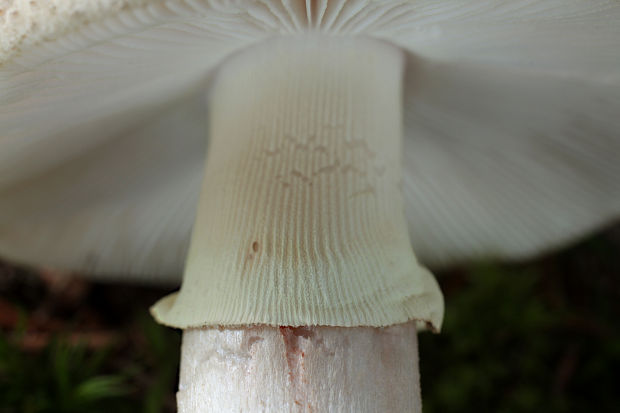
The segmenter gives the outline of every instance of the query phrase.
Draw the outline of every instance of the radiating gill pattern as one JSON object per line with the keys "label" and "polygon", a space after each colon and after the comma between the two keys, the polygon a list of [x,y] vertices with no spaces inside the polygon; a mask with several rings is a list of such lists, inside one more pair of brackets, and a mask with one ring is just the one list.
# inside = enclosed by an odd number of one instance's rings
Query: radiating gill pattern
{"label": "radiating gill pattern", "polygon": [[[18,56],[11,64],[34,64],[102,42],[129,42],[133,48],[154,47],[147,37],[156,35],[163,43],[172,42],[182,46],[196,37],[211,40],[235,39],[250,44],[269,36],[314,31],[333,34],[362,34],[391,41],[400,45],[424,48],[423,43],[429,41],[434,48],[462,42],[493,43],[489,36],[493,34],[521,36],[533,31],[542,37],[557,29],[568,35],[585,27],[595,32],[618,33],[618,25],[612,24],[618,16],[617,1],[599,0],[590,2],[575,0],[560,2],[552,0],[474,0],[465,2],[458,0],[437,1],[429,0],[82,0],[2,0],[0,4],[0,66]],[[446,38],[447,45],[435,45],[433,40]],[[203,51],[210,51],[207,44]]]}
{"label": "radiating gill pattern", "polygon": [[160,47],[190,44],[198,38],[214,40],[233,40],[251,42],[278,34],[293,34],[314,31],[335,34],[348,34],[367,33],[371,35],[394,33],[404,29],[412,30],[411,20],[414,15],[414,3],[400,0],[383,1],[369,0],[235,0],[231,1],[191,0],[146,1],[142,0],[114,0],[77,2],[12,0],[0,6],[0,64],[14,58],[13,64],[30,66],[83,49],[103,41],[110,43],[109,55],[116,56],[115,45],[137,50],[154,49],[153,41],[161,41]]}

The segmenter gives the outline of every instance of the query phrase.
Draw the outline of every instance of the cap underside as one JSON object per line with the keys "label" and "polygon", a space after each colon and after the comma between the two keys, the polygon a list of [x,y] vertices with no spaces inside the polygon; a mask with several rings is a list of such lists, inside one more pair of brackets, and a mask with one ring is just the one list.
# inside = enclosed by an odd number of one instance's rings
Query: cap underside
{"label": "cap underside", "polygon": [[69,1],[32,2],[13,0],[0,13],[0,256],[17,261],[107,275],[154,280],[179,280],[185,257],[198,194],[205,148],[205,97],[209,76],[231,54],[274,36],[301,36],[310,31],[333,35],[363,35],[388,41],[410,52],[405,91],[405,198],[413,245],[420,261],[432,265],[475,256],[522,257],[565,242],[618,216],[620,209],[620,70],[620,5],[613,1],[485,1],[463,2],[305,1]]}

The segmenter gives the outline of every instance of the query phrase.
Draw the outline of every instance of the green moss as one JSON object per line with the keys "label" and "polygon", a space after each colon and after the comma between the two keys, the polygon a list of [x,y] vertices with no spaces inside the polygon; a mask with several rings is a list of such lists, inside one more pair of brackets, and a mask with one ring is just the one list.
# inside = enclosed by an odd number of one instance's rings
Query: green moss
{"label": "green moss", "polygon": [[82,344],[70,344],[66,338],[61,336],[54,339],[40,351],[25,351],[16,344],[20,335],[0,336],[0,413],[32,413],[63,412],[115,413],[134,412],[156,413],[172,410],[170,400],[176,386],[179,343],[178,333],[157,325],[145,314],[140,314],[136,323],[139,327],[136,335],[141,343],[138,347],[131,345],[130,340],[123,342],[118,346],[90,351]]}
{"label": "green moss", "polygon": [[620,366],[620,325],[617,321],[620,314],[620,271],[615,244],[603,236],[560,254],[525,265],[503,267],[491,264],[478,264],[455,273],[439,275],[446,292],[446,319],[441,335],[420,334],[420,348],[422,389],[425,413],[499,412],[503,413],[538,412],[552,413],[606,411],[618,411],[617,396]]}

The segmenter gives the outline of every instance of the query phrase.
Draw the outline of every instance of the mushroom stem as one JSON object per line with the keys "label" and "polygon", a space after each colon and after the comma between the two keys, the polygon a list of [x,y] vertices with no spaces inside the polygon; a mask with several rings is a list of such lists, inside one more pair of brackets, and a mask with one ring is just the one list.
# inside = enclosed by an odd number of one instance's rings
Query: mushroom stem
{"label": "mushroom stem", "polygon": [[401,50],[380,41],[340,37],[308,36],[270,41],[239,53],[222,66],[210,94],[209,133],[210,139],[206,168],[181,291],[161,300],[152,311],[161,323],[179,328],[225,325],[269,324],[276,325],[387,326],[415,319],[438,330],[444,309],[440,291],[432,275],[418,264],[410,243],[403,207],[401,162],[402,126],[401,78],[404,61]]}
{"label": "mushroom stem", "polygon": [[417,349],[417,332],[414,322],[384,328],[364,327],[345,328],[341,327],[283,327],[259,326],[235,329],[206,328],[184,330],[179,391],[177,397],[179,412],[365,412],[421,412]]}
{"label": "mushroom stem", "polygon": [[367,39],[307,37],[275,40],[237,54],[222,66],[210,95],[210,143],[205,175],[182,286],[180,293],[161,300],[152,311],[162,323],[185,329],[179,404],[180,412],[209,411],[358,411],[362,412],[417,411],[420,405],[415,324],[439,327],[443,310],[442,295],[429,272],[419,266],[410,245],[401,192],[401,80],[404,61],[401,51],[390,45]]}

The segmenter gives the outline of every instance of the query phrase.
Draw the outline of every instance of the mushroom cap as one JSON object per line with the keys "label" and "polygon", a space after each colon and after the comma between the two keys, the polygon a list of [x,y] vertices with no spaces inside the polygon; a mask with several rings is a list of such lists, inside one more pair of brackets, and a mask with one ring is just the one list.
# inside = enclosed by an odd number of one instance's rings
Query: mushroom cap
{"label": "mushroom cap", "polygon": [[404,191],[413,249],[424,264],[434,266],[474,257],[522,258],[567,242],[620,215],[620,3],[614,0],[477,0],[473,1],[285,0],[0,0],[0,256],[15,261],[111,276],[165,281],[180,279],[196,208],[206,148],[205,95],[211,74],[232,54],[275,36],[300,36],[313,31],[336,36],[366,36],[388,41],[409,55],[404,86]]}

